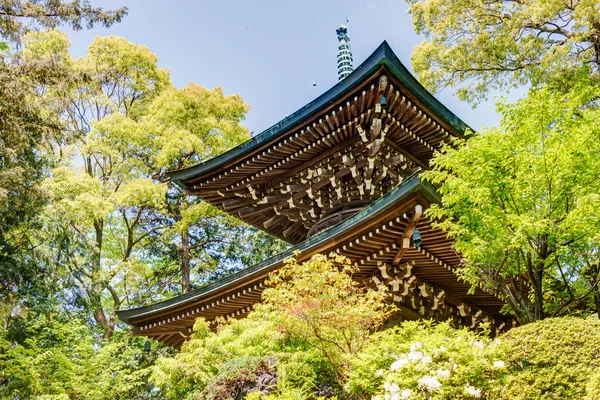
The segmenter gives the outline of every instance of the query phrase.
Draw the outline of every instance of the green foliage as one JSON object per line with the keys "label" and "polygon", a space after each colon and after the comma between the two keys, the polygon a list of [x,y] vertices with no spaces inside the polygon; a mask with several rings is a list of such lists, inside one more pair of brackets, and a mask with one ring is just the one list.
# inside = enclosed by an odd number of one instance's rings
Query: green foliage
{"label": "green foliage", "polygon": [[372,340],[363,351],[351,359],[351,370],[346,386],[347,392],[363,398],[373,395],[377,398],[422,399],[450,399],[488,398],[492,399],[597,398],[598,382],[597,378],[600,364],[600,321],[594,318],[587,319],[566,317],[544,320],[513,329],[499,338],[493,340],[463,329],[458,331],[445,323],[434,325],[428,322],[405,322],[399,327],[395,327],[373,335]]}
{"label": "green foliage", "polygon": [[[174,358],[160,358],[153,370],[152,379],[169,398],[239,398],[296,399],[317,399],[324,383],[331,388],[326,397],[332,398],[336,390],[345,396],[380,399],[459,399],[482,398],[500,399],[569,398],[594,398],[599,386],[595,380],[600,366],[600,321],[594,318],[553,318],[519,327],[496,339],[465,329],[454,329],[449,324],[430,321],[409,321],[381,331],[374,331],[385,309],[385,297],[377,292],[367,300],[364,293],[348,290],[351,269],[344,258],[316,256],[303,263],[290,260],[281,272],[274,273],[270,280],[272,287],[263,294],[267,303],[257,307],[246,319],[221,321],[214,332],[203,318],[197,320],[193,337]],[[266,375],[276,378],[276,387],[258,388],[259,377]],[[361,310],[370,307],[376,317],[370,321]],[[354,347],[340,338],[352,339]],[[288,279],[290,271],[295,271],[294,279]],[[341,315],[345,316],[347,322],[336,319]],[[357,332],[349,333],[352,325]]]}
{"label": "green foliage", "polygon": [[454,329],[447,322],[435,325],[430,322],[403,322],[401,326],[390,328],[374,335],[363,351],[351,359],[349,378],[345,386],[349,393],[365,398],[369,395],[375,395],[379,398],[396,395],[400,398],[423,399],[442,399],[447,398],[458,399],[475,397],[469,392],[490,394],[495,391],[496,380],[503,369],[500,365],[496,350],[498,342],[464,329]]}
{"label": "green foliage", "polygon": [[322,351],[340,378],[345,372],[345,357],[357,353],[365,345],[371,332],[379,327],[392,312],[391,306],[385,302],[386,295],[383,290],[371,290],[362,286],[352,278],[351,274],[357,270],[348,258],[333,254],[328,257],[323,255],[316,255],[306,262],[299,263],[293,258],[286,260],[285,265],[270,277],[267,283],[275,287],[264,290],[263,299],[283,316],[282,326],[290,333],[303,338],[309,345]]}
{"label": "green foliage", "polygon": [[118,335],[110,341],[102,341],[100,336],[90,331],[87,325],[78,320],[53,313],[27,322],[25,334],[26,338],[18,343],[10,341],[7,332],[3,330],[0,342],[0,397],[5,398],[68,399],[104,399],[156,398],[147,382],[150,371],[149,366],[153,360],[142,351],[143,341],[138,340],[131,342],[127,335]]}
{"label": "green foliage", "polygon": [[600,142],[600,115],[595,104],[598,85],[582,77],[566,95],[549,87],[532,90],[528,96],[512,105],[502,104],[500,110],[503,116],[502,127],[489,129],[473,135],[466,143],[457,142],[454,147],[447,147],[432,160],[433,170],[424,175],[437,185],[443,197],[441,205],[433,205],[428,214],[438,219],[438,225],[454,239],[453,245],[464,258],[464,265],[459,271],[460,276],[474,284],[481,284],[504,295],[513,312],[522,323],[561,313],[584,309],[590,299],[597,298],[600,273],[598,254],[600,223],[597,212],[600,189],[600,160],[597,156]]}
{"label": "green foliage", "polygon": [[[171,398],[195,399],[200,398],[212,398],[227,391],[226,395],[234,397],[240,393],[240,389],[261,370],[267,369],[273,363],[268,360],[276,360],[278,371],[299,371],[298,365],[302,363],[311,365],[312,369],[307,379],[324,371],[319,366],[323,365],[322,359],[315,355],[303,341],[290,335],[279,329],[280,319],[278,315],[263,308],[253,312],[244,320],[230,320],[220,324],[216,331],[212,331],[203,319],[198,319],[195,325],[192,339],[185,343],[179,354],[173,358],[159,358],[153,370],[152,381],[162,388],[165,394]],[[293,377],[297,381],[301,381],[302,377]]]}
{"label": "green foliage", "polygon": [[499,349],[510,371],[505,380],[505,387],[501,397],[507,399],[536,399],[597,398],[598,390],[598,375],[600,371],[600,321],[596,318],[581,319],[581,318],[566,317],[549,319],[511,330],[502,339],[502,344]]}
{"label": "green foliage", "polygon": [[188,167],[218,155],[250,138],[247,128],[240,125],[250,107],[244,103],[240,95],[225,96],[220,87],[208,89],[191,82],[188,86],[163,92],[150,106],[147,114],[142,122],[142,130],[148,135],[155,154],[151,166],[157,173],[165,168],[170,170]]}
{"label": "green foliage", "polygon": [[106,11],[99,7],[93,7],[87,0],[73,0],[69,1],[55,0],[1,0],[0,5],[2,12],[0,19],[0,37],[14,41],[18,41],[24,33],[32,29],[52,29],[64,24],[69,26],[74,30],[81,30],[84,25],[89,28],[99,25],[106,27],[118,22],[127,14],[127,8],[123,7],[113,11]]}
{"label": "green foliage", "polygon": [[458,92],[460,97],[472,101],[480,100],[493,90],[523,86],[528,83],[536,85],[552,82],[569,88],[574,72],[582,69],[595,76],[600,64],[597,55],[600,48],[598,21],[600,3],[596,0],[572,2],[553,0],[498,1],[494,2],[439,0],[407,0],[417,33],[425,34],[427,39],[415,47],[412,57],[412,64],[422,83],[431,90],[439,90],[445,87],[462,86]]}
{"label": "green foliage", "polygon": [[209,398],[225,389],[237,390],[236,395],[227,392],[233,399],[239,394],[239,390],[257,371],[276,361],[277,383],[276,394],[286,398],[310,398],[324,384],[332,388],[339,387],[347,368],[347,357],[360,351],[369,339],[370,333],[382,324],[391,309],[384,303],[385,293],[362,288],[350,277],[354,269],[347,258],[335,255],[329,257],[318,255],[301,264],[293,259],[287,260],[284,267],[271,275],[269,283],[274,286],[263,293],[265,304],[258,306],[245,320],[230,320],[219,325],[215,333],[203,319],[197,319],[194,336],[174,359],[159,359],[153,373],[153,381],[172,397],[180,395],[190,399],[200,395]]}
{"label": "green foliage", "polygon": [[165,171],[189,166],[207,159],[249,138],[248,130],[240,124],[248,108],[239,95],[225,96],[220,88],[209,90],[194,84],[178,89],[171,87],[168,70],[158,69],[156,56],[147,48],[118,37],[96,37],[89,47],[86,57],[72,61],[68,53],[69,41],[64,33],[54,30],[28,33],[24,36],[23,57],[34,62],[54,62],[69,71],[70,79],[59,84],[51,82],[44,85],[41,97],[53,106],[54,114],[62,116],[62,135],[49,137],[56,165],[43,186],[50,200],[43,215],[46,230],[37,234],[34,240],[43,243],[59,242],[61,246],[48,246],[45,251],[61,261],[70,273],[63,280],[75,293],[75,297],[110,337],[115,328],[115,313],[126,300],[135,299],[133,305],[160,298],[157,294],[169,295],[173,275],[182,275],[183,291],[191,290],[190,275],[201,282],[201,271],[215,269],[218,265],[254,261],[281,248],[280,242],[260,234],[195,198],[181,193],[168,184]]}

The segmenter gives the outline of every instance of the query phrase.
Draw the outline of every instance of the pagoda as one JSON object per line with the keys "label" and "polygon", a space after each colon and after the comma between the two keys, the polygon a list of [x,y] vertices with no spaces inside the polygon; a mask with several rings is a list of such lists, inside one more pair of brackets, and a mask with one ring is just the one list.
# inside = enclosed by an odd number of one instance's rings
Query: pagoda
{"label": "pagoda", "polygon": [[[292,245],[287,251],[197,290],[148,306],[118,312],[119,318],[132,326],[133,335],[150,337],[173,347],[179,347],[190,336],[195,319],[201,317],[213,322],[216,318],[243,318],[260,299],[265,279],[283,265],[284,260],[299,251],[298,262],[306,261],[314,254],[335,252],[350,258],[360,271],[354,277],[368,286],[386,285],[394,302],[398,305],[400,319],[432,318],[440,320],[450,319],[457,325],[475,328],[486,321],[495,332],[508,328],[512,321],[499,313],[505,303],[498,295],[460,280],[456,273],[461,265],[461,258],[452,247],[452,242],[443,231],[435,227],[425,211],[431,204],[440,202],[440,196],[432,185],[421,180],[420,172],[427,169],[435,152],[456,139],[464,139],[467,126],[419,84],[394,54],[387,42],[383,42],[362,64],[352,71],[345,67],[340,70],[346,75],[334,86],[312,102],[246,142],[221,155],[190,168],[170,172],[169,177],[186,193],[198,196],[218,208]],[[344,53],[341,61],[351,61],[351,55]],[[347,39],[347,30],[337,33]]]}

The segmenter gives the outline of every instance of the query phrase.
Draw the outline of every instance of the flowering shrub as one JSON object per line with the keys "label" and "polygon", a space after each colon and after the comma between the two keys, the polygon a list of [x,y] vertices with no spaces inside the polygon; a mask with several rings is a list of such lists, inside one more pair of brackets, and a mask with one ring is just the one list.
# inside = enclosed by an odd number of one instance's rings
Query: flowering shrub
{"label": "flowering shrub", "polygon": [[274,286],[264,294],[265,303],[256,307],[246,319],[223,321],[214,332],[202,318],[197,320],[193,337],[174,358],[160,357],[153,370],[152,380],[167,398],[188,400],[209,399],[287,400],[348,398],[379,400],[428,399],[600,399],[600,321],[596,318],[585,319],[572,317],[548,319],[516,328],[496,339],[464,329],[454,329],[447,323],[434,323],[430,321],[411,321],[377,332],[390,310],[385,303],[385,293],[361,288],[351,278],[352,268],[345,258],[319,256],[300,264],[290,259],[284,268],[269,281]]}
{"label": "flowering shrub", "polygon": [[446,323],[435,325],[429,322],[406,322],[399,326],[373,335],[371,343],[351,361],[351,373],[346,385],[346,390],[359,397],[383,400],[420,399],[469,399],[480,398],[503,399],[600,399],[600,321],[596,318],[587,319],[567,317],[548,319],[513,329],[499,338],[493,340],[466,330],[455,330]]}
{"label": "flowering shrub", "polygon": [[378,400],[420,399],[439,399],[446,398],[461,399],[484,398],[497,391],[497,384],[506,369],[505,364],[498,356],[499,340],[492,340],[465,329],[457,330],[446,323],[434,325],[430,322],[412,322],[405,322],[399,327],[395,327],[373,335],[371,343],[358,355],[351,360],[351,373],[345,388],[351,393],[364,398],[370,396]]}

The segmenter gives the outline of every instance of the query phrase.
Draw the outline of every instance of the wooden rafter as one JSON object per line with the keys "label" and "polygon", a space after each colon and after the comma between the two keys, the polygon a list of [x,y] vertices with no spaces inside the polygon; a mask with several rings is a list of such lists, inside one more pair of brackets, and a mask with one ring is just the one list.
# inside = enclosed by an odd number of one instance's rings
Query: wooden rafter
{"label": "wooden rafter", "polygon": [[404,232],[400,241],[400,248],[394,257],[392,263],[393,266],[397,266],[400,262],[410,247],[410,239],[423,213],[423,207],[418,204],[415,207],[414,212],[411,219],[409,224],[406,228]]}

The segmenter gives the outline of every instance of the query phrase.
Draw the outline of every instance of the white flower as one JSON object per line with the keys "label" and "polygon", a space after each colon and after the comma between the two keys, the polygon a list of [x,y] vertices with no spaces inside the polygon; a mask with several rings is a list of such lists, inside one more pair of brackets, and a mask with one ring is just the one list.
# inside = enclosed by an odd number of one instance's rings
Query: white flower
{"label": "white flower", "polygon": [[445,346],[441,346],[440,349],[441,352],[445,352],[447,350]]}
{"label": "white flower", "polygon": [[401,358],[400,358],[393,363],[392,364],[390,367],[391,371],[395,371],[402,368],[403,367],[407,364],[408,364],[409,360],[404,356]]}
{"label": "white flower", "polygon": [[422,348],[422,344],[419,342],[415,342],[410,345],[410,351],[413,352],[417,350]]}
{"label": "white flower", "polygon": [[400,390],[398,385],[396,383],[392,384],[388,382],[384,382],[384,387],[386,391],[392,393],[390,394],[395,394],[399,393]]}
{"label": "white flower", "polygon": [[505,368],[505,364],[504,361],[498,360],[496,361],[494,361],[493,364],[494,368],[498,368],[500,369]]}
{"label": "white flower", "polygon": [[501,340],[497,338],[496,339],[495,337],[494,342],[496,345],[500,345],[501,344]]}
{"label": "white flower", "polygon": [[473,343],[473,347],[475,347],[483,349],[485,345],[484,344],[484,343],[480,341],[476,341]]}
{"label": "white flower", "polygon": [[378,377],[383,375],[384,371],[381,369],[380,369],[375,372],[375,376],[377,376]]}
{"label": "white flower", "polygon": [[425,387],[428,391],[436,391],[440,389],[442,385],[441,384],[436,376],[428,376],[430,375],[422,377],[418,380],[418,384],[421,386]]}
{"label": "white flower", "polygon": [[408,359],[411,361],[416,362],[422,359],[424,355],[422,352],[418,351],[412,351],[412,349],[410,353],[408,353]]}
{"label": "white flower", "polygon": [[476,388],[476,387],[470,385],[466,385],[464,389],[466,393],[476,398],[480,398],[481,396],[481,389]]}
{"label": "white flower", "polygon": [[424,355],[421,360],[421,363],[425,365],[431,363],[432,361],[432,357],[428,356],[429,355]]}
{"label": "white flower", "polygon": [[370,399],[373,400],[382,400],[381,396],[377,395],[378,396],[374,396]]}
{"label": "white flower", "polygon": [[439,378],[446,378],[450,375],[450,371],[445,369],[440,368],[440,369],[437,370],[436,373]]}
{"label": "white flower", "polygon": [[400,398],[403,399],[408,399],[413,395],[412,390],[407,388],[407,389],[402,390],[400,394]]}

